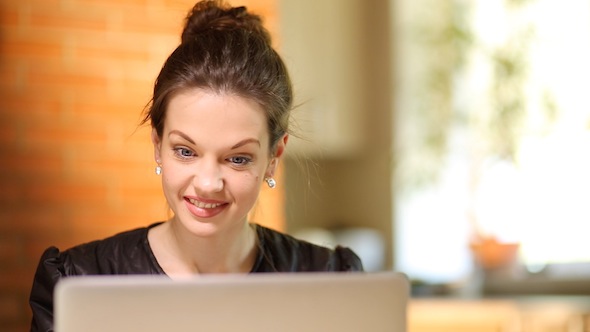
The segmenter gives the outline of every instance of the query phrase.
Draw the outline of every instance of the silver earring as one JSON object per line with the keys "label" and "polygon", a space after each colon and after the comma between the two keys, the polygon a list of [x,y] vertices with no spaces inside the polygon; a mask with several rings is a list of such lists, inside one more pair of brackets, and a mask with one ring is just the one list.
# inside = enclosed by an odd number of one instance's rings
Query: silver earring
{"label": "silver earring", "polygon": [[271,188],[271,189],[276,187],[276,180],[275,182],[274,178],[270,177],[266,177],[265,180],[269,188]]}
{"label": "silver earring", "polygon": [[155,174],[158,175],[160,175],[162,172],[162,168],[159,164],[158,166],[156,166],[155,170]]}

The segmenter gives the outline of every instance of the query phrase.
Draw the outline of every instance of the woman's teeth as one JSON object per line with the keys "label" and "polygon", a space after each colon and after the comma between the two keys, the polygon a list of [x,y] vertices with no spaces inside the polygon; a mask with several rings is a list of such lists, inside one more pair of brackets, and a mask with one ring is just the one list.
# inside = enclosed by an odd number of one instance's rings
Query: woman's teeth
{"label": "woman's teeth", "polygon": [[199,208],[205,208],[207,209],[214,208],[218,207],[222,205],[221,203],[207,203],[201,202],[197,200],[191,199],[189,199],[190,203],[194,205]]}

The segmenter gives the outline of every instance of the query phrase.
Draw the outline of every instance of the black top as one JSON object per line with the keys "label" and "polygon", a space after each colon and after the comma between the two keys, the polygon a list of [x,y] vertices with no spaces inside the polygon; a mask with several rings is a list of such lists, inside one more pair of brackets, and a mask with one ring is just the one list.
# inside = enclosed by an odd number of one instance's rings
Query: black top
{"label": "black top", "polygon": [[[53,331],[53,292],[55,285],[60,278],[69,276],[84,275],[165,274],[152,252],[147,236],[149,229],[161,223],[157,223],[150,226],[124,232],[105,239],[83,244],[61,252],[55,247],[47,248],[40,259],[35,276],[30,297],[30,304],[33,314],[31,331]],[[276,272],[316,272],[339,271],[363,271],[362,264],[358,256],[350,249],[338,246],[334,250],[309,243],[259,225],[255,225],[258,239],[259,250],[251,273]]]}

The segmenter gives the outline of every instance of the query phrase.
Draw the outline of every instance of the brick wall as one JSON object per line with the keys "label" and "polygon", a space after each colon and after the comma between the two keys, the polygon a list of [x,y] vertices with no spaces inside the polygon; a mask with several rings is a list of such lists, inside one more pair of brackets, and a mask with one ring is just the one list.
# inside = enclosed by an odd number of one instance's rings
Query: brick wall
{"label": "brick wall", "polygon": [[[177,44],[184,14],[195,2],[185,0],[0,0],[0,326],[3,331],[25,331],[29,330],[30,312],[27,300],[35,267],[42,252],[47,246],[56,245],[63,249],[73,245],[167,218],[167,210],[158,179],[153,172],[154,165],[148,128],[138,128],[140,113],[149,100],[153,82],[164,60]],[[276,30],[275,0],[251,0],[240,2],[264,16],[271,32]],[[278,228],[282,226],[279,210],[260,211],[260,222]],[[262,199],[271,201],[271,206],[280,207],[282,194],[279,190],[272,197],[265,189]]]}

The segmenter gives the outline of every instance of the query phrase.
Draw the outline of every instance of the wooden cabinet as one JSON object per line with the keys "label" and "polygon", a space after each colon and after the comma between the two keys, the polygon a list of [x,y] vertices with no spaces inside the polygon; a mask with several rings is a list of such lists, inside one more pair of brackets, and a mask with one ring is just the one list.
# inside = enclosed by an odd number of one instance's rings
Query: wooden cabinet
{"label": "wooden cabinet", "polygon": [[279,5],[281,25],[279,49],[289,69],[295,92],[295,108],[292,114],[294,130],[297,135],[290,138],[288,153],[315,157],[320,156],[330,157],[348,155],[361,149],[363,115],[365,95],[363,88],[366,84],[365,71],[368,52],[372,51],[363,32],[363,23],[368,20],[363,9],[366,5],[363,1],[355,0],[342,1],[338,0],[304,1],[294,1],[280,0]]}
{"label": "wooden cabinet", "polygon": [[384,236],[385,269],[393,268],[392,191],[394,116],[394,87],[392,10],[390,1],[342,0],[278,0],[280,31],[277,46],[290,71],[294,86],[296,101],[292,115],[294,134],[289,139],[284,160],[285,174],[287,231],[296,231],[307,228],[372,228]]}

